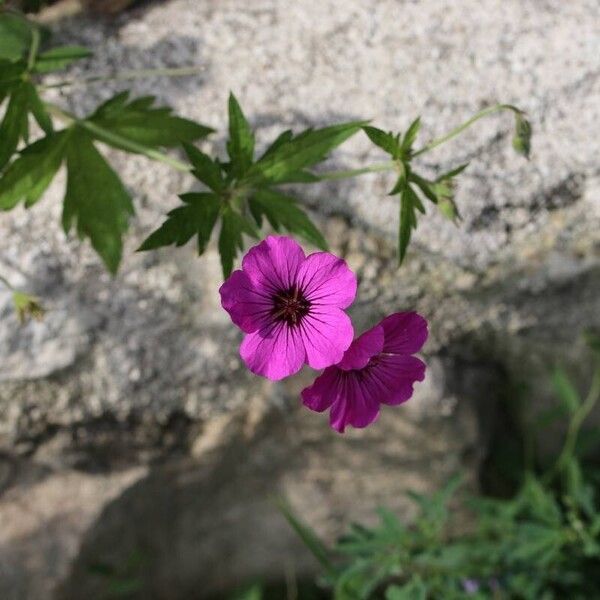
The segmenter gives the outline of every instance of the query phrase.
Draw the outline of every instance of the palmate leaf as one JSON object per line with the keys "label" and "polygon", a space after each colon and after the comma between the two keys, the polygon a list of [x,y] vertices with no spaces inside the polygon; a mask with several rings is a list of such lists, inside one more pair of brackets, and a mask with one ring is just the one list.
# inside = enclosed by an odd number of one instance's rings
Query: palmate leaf
{"label": "palmate leaf", "polygon": [[277,138],[275,148],[270,148],[248,171],[242,182],[247,184],[268,183],[282,183],[291,175],[295,176],[303,170],[316,164],[324,159],[330,151],[338,146],[361,129],[366,123],[357,121],[306,131],[295,137]]}
{"label": "palmate leaf", "polygon": [[262,227],[263,215],[267,219],[274,230],[279,232],[282,227],[286,229],[291,233],[296,234],[323,250],[327,250],[327,242],[303,210],[298,207],[295,200],[276,191],[268,189],[260,189],[249,199],[249,208],[259,228]]}
{"label": "palmate leaf", "polygon": [[69,132],[61,132],[56,134],[50,134],[24,149],[21,154],[6,170],[0,180],[0,209],[5,210],[11,209],[21,201],[28,207],[36,203],[52,181],[63,160]]}
{"label": "palmate leaf", "polygon": [[110,99],[98,108],[88,121],[98,127],[93,134],[95,138],[117,148],[131,152],[132,148],[125,143],[121,143],[112,136],[104,134],[102,130],[115,134],[120,137],[134,142],[147,148],[174,147],[179,145],[183,142],[190,142],[205,137],[214,130],[189,120],[173,115],[169,107],[154,107],[154,97],[144,97],[129,101],[129,92],[123,92]]}
{"label": "palmate leaf", "polygon": [[221,202],[215,194],[207,193],[187,193],[180,196],[185,204],[176,208],[168,213],[168,217],[161,227],[154,232],[143,242],[137,251],[145,251],[171,245],[181,246],[185,244],[195,235],[197,235],[198,253],[203,254],[217,219]]}
{"label": "palmate leaf", "polygon": [[87,131],[76,125],[69,135],[66,152],[68,173],[67,186],[62,218],[64,230],[67,234],[75,223],[79,237],[88,237],[93,247],[100,256],[111,273],[116,273],[122,254],[122,237],[128,226],[128,219],[134,213],[131,199],[118,176],[94,146],[93,141]]}

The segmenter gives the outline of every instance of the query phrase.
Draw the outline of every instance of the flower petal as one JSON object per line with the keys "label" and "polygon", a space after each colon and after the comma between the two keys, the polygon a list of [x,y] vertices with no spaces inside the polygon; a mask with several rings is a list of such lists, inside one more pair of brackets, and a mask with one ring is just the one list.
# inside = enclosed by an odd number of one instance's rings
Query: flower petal
{"label": "flower petal", "polygon": [[340,308],[324,306],[316,309],[312,306],[310,313],[303,318],[297,330],[301,335],[305,350],[307,363],[314,369],[322,369],[335,364],[339,362],[350,345],[353,337],[353,328],[350,318]]}
{"label": "flower petal", "polygon": [[351,370],[364,368],[372,357],[378,354],[382,351],[384,342],[384,332],[382,327],[378,325],[367,331],[353,341],[341,360],[337,365],[341,370]]}
{"label": "flower petal", "polygon": [[390,315],[381,321],[379,325],[383,327],[385,338],[383,352],[404,355],[409,355],[419,351],[424,344],[428,336],[427,325],[427,321],[421,316],[414,312],[403,312]]}
{"label": "flower petal", "polygon": [[306,355],[301,337],[292,329],[283,323],[279,323],[247,335],[240,346],[240,354],[245,363],[253,373],[264,376],[271,380],[276,381],[296,373],[300,370],[305,361]]}
{"label": "flower petal", "polygon": [[298,272],[297,280],[305,296],[312,304],[336,306],[340,308],[347,308],[355,299],[357,288],[357,279],[344,260],[326,252],[319,252],[309,255],[303,262]]}
{"label": "flower petal", "polygon": [[397,405],[406,401],[413,395],[413,383],[424,380],[426,366],[421,360],[413,356],[387,355],[380,355],[378,362],[369,371],[369,376],[365,378],[364,385],[369,389],[370,393],[377,396],[379,402],[390,405]]}
{"label": "flower petal", "polygon": [[296,282],[297,274],[305,258],[304,252],[299,244],[287,236],[270,236],[249,250],[242,260],[242,268],[257,289],[271,293],[275,293],[284,289],[289,289]]}
{"label": "flower petal", "polygon": [[270,312],[273,306],[271,298],[266,294],[254,289],[248,276],[242,270],[235,270],[219,289],[221,297],[221,303],[223,307],[230,315],[232,321],[246,333],[251,333],[265,326]]}
{"label": "flower petal", "polygon": [[332,404],[340,399],[339,395],[341,390],[339,383],[339,379],[340,371],[335,367],[329,367],[319,376],[315,380],[312,385],[302,390],[301,395],[303,404],[313,411],[322,412],[329,408]]}
{"label": "flower petal", "polygon": [[356,373],[338,371],[339,375],[336,384],[334,398],[330,414],[330,427],[343,434],[347,424],[357,428],[365,427],[374,421],[379,414],[379,404],[363,386],[361,381]]}

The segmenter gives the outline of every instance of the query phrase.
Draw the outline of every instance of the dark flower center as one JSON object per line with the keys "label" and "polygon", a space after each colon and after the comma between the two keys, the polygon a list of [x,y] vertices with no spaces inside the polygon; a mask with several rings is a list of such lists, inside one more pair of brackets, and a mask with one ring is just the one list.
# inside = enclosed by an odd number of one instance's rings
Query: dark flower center
{"label": "dark flower center", "polygon": [[281,290],[272,296],[273,306],[271,313],[275,320],[284,322],[291,326],[298,325],[305,316],[309,313],[311,304],[305,297],[297,285],[295,285],[287,289]]}

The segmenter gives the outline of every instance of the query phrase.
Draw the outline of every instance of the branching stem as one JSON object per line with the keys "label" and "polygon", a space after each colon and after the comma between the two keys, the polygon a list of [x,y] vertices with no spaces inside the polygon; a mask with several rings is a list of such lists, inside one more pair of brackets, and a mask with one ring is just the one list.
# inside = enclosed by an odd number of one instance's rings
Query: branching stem
{"label": "branching stem", "polygon": [[76,79],[68,80],[51,84],[42,84],[37,87],[42,90],[55,89],[100,82],[117,81],[126,81],[136,79],[151,77],[180,77],[193,75],[205,70],[204,66],[197,65],[192,66],[173,68],[160,68],[148,69],[125,71],[118,73],[107,75],[99,75]]}
{"label": "branching stem", "polygon": [[493,106],[485,108],[477,113],[472,117],[460,125],[453,129],[447,134],[430,142],[423,147],[412,154],[412,157],[417,157],[441,145],[457,136],[472,125],[474,123],[480,119],[491,114],[505,110],[520,114],[523,112],[514,106],[506,104],[498,104]]}
{"label": "branching stem", "polygon": [[182,172],[188,172],[192,170],[191,166],[173,157],[130,140],[106,129],[89,120],[79,119],[74,115],[51,103],[45,103],[45,107],[48,112],[60,119],[67,124],[75,124],[97,135],[102,139],[113,143],[118,147],[125,149],[130,152],[144,155],[152,159],[168,165]]}

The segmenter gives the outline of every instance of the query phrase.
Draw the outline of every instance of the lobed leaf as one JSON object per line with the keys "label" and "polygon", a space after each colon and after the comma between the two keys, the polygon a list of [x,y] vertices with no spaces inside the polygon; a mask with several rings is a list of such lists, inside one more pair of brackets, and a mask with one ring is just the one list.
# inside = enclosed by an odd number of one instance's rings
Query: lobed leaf
{"label": "lobed leaf", "polygon": [[183,246],[196,234],[198,239],[198,255],[203,253],[210,239],[212,231],[217,219],[221,202],[216,195],[209,193],[188,193],[180,196],[185,204],[170,211],[167,220],[143,242],[137,251],[145,251],[171,245]]}
{"label": "lobed leaf", "polygon": [[29,94],[28,87],[30,84],[22,83],[12,91],[4,117],[0,125],[0,170],[2,170],[15,152],[22,137],[26,138],[28,134],[28,116]]}
{"label": "lobed leaf", "polygon": [[56,134],[50,134],[24,149],[21,154],[6,170],[0,180],[0,209],[5,210],[11,209],[22,200],[28,208],[32,206],[41,196],[47,188],[58,170],[64,158],[68,132],[63,132]]}
{"label": "lobed leaf", "polygon": [[210,128],[180,117],[173,116],[169,107],[153,107],[154,97],[145,97],[129,102],[129,92],[124,92],[115,96],[100,106],[88,120],[101,129],[94,132],[95,138],[121,150],[132,151],[130,146],[118,142],[112,136],[103,134],[102,129],[148,148],[173,147],[177,146],[184,142],[192,142],[206,136],[214,130]]}
{"label": "lobed leaf", "polygon": [[273,229],[278,232],[283,228],[287,229],[290,233],[296,234],[323,250],[327,250],[327,243],[322,235],[303,210],[298,207],[295,199],[270,189],[259,189],[249,200],[250,211],[258,226],[262,226],[263,216],[266,217]]}
{"label": "lobed leaf", "polygon": [[62,221],[66,234],[75,223],[79,237],[88,237],[93,247],[100,256],[111,273],[116,273],[122,256],[122,236],[128,228],[128,220],[134,211],[131,199],[118,176],[94,146],[93,141],[87,132],[79,127],[75,127],[69,137],[66,150],[68,174]]}
{"label": "lobed leaf", "polygon": [[184,149],[191,163],[194,168],[193,172],[194,176],[212,190],[216,192],[219,192],[225,189],[225,182],[223,178],[220,164],[191,144],[185,143]]}
{"label": "lobed leaf", "polygon": [[395,136],[391,132],[387,132],[372,126],[364,126],[362,129],[372,142],[396,159],[400,158],[402,151],[401,145],[399,142],[399,136]]}
{"label": "lobed leaf", "polygon": [[415,208],[424,213],[424,208],[418,197],[410,185],[406,184],[403,188],[400,195],[400,212],[399,235],[399,264],[402,264],[411,238],[412,230],[416,229],[417,221]]}
{"label": "lobed leaf", "polygon": [[284,182],[286,178],[316,164],[324,159],[327,154],[361,129],[365,123],[357,121],[327,127],[315,130],[308,130],[297,136],[291,138],[287,136],[277,143],[275,148],[266,152],[264,156],[250,168],[244,179],[245,183]]}

